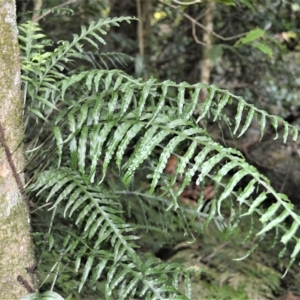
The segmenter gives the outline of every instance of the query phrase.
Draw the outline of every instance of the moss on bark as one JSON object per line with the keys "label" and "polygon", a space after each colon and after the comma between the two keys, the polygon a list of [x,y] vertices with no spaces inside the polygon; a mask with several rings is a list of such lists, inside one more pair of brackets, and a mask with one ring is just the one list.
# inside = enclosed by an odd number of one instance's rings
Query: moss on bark
{"label": "moss on bark", "polygon": [[[22,197],[3,148],[3,139],[0,144],[0,255],[0,299],[19,299],[28,293],[24,286],[17,281],[17,277],[21,276],[34,288],[36,288],[36,280],[32,275],[27,273],[25,268],[30,267],[34,264],[33,246],[31,240],[29,220],[29,209]],[[18,34],[16,22],[15,7],[15,1],[11,0],[0,0],[0,107],[0,121],[3,129],[7,146],[13,154],[13,160],[17,170],[23,169],[24,163],[24,155],[22,151],[22,147],[16,150],[23,138],[22,103],[20,95],[20,71],[19,52],[17,36]]]}

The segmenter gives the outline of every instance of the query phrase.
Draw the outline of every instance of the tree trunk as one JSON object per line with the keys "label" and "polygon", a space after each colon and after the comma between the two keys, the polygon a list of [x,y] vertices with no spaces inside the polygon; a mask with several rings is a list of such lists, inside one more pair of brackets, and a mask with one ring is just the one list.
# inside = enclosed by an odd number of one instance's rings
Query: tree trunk
{"label": "tree trunk", "polygon": [[23,169],[25,163],[22,143],[23,137],[22,102],[20,88],[20,68],[17,23],[16,25],[15,1],[11,0],[0,0],[0,300],[8,299],[9,300],[18,299],[31,292],[36,288],[36,283],[35,276],[29,273],[34,264],[33,247],[30,234],[29,214],[29,210],[23,194],[23,184],[24,178],[23,174],[17,174],[18,171]]}
{"label": "tree trunk", "polygon": [[[210,85],[211,64],[210,53],[212,45],[212,41],[213,21],[213,17],[215,5],[215,2],[212,1],[207,3],[206,9],[207,9],[206,13],[204,17],[203,24],[206,28],[206,31],[203,32],[203,36],[202,41],[205,46],[203,48],[202,59],[200,65],[200,82],[205,84]],[[206,89],[202,89],[200,96],[200,102],[204,102],[207,98],[208,94]]]}
{"label": "tree trunk", "polygon": [[144,80],[148,80],[149,76],[150,59],[151,53],[151,32],[152,28],[151,24],[152,12],[152,0],[136,0],[137,8],[137,16],[139,20],[137,31],[138,40],[139,48],[139,57],[136,59],[142,61],[136,65],[136,74],[138,77],[143,76]]}

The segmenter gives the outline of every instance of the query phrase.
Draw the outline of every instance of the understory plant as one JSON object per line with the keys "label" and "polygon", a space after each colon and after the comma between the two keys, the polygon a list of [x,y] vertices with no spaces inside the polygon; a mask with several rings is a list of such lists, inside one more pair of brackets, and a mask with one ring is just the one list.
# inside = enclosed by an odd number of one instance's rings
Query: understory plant
{"label": "understory plant", "polygon": [[[300,220],[288,198],[274,190],[267,179],[248,163],[239,151],[222,145],[214,140],[206,128],[207,121],[226,125],[233,135],[244,136],[253,120],[261,123],[261,137],[266,133],[285,141],[290,137],[297,141],[298,129],[276,116],[270,115],[225,90],[202,84],[177,83],[170,81],[158,82],[154,77],[147,80],[132,77],[119,69],[131,59],[120,53],[99,53],[99,46],[106,45],[103,37],[111,26],[117,26],[124,21],[130,22],[133,18],[119,17],[92,22],[88,27],[82,27],[80,35],[74,34],[70,41],[61,41],[55,45],[45,37],[37,23],[28,22],[20,25],[20,39],[28,162],[27,171],[30,178],[27,189],[34,204],[32,219],[42,289],[58,292],[71,299],[88,289],[92,290],[91,299],[192,299],[191,278],[202,272],[200,266],[163,261],[153,255],[165,244],[172,241],[195,240],[212,222],[228,240],[239,227],[242,220],[246,218],[248,227],[240,244],[252,241],[252,247],[236,260],[245,258],[255,250],[266,236],[272,237],[273,245],[283,244],[279,257],[283,256],[288,246],[292,247],[286,272],[294,262],[300,250],[299,224]],[[179,200],[181,194],[192,181],[201,189],[195,206],[188,205]],[[171,175],[165,172],[170,157],[176,157],[176,165]],[[213,185],[214,191],[212,199],[205,199],[204,190],[207,185]],[[206,89],[208,95],[204,102],[198,102],[201,89]],[[227,107],[235,108],[234,118],[227,114]],[[259,218],[260,226],[254,223]]]}

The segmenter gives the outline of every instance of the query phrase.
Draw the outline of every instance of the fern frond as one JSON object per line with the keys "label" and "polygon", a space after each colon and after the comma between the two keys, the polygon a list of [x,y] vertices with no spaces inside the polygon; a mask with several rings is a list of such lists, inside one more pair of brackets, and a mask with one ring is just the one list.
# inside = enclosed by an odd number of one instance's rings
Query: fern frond
{"label": "fern frond", "polygon": [[[223,203],[233,196],[239,204],[242,210],[249,212],[237,217],[245,216],[252,213],[259,213],[264,229],[256,235],[261,235],[279,226],[283,231],[285,243],[294,241],[298,244],[299,238],[291,234],[299,224],[299,218],[293,211],[292,206],[286,197],[276,192],[270,185],[268,179],[263,176],[252,166],[247,163],[240,152],[230,148],[225,148],[211,139],[205,131],[190,121],[183,119],[175,119],[171,117],[175,112],[170,109],[167,111],[162,108],[159,114],[156,107],[151,114],[147,113],[141,116],[140,120],[137,124],[135,113],[130,113],[122,118],[118,113],[114,120],[109,122],[103,120],[106,124],[99,130],[94,130],[95,126],[84,125],[80,121],[80,127],[76,127],[79,132],[74,135],[78,146],[74,153],[78,158],[79,170],[84,174],[89,173],[89,178],[94,178],[96,163],[100,158],[101,149],[106,144],[105,157],[102,166],[102,181],[112,160],[116,160],[118,165],[121,166],[121,159],[128,144],[135,142],[134,151],[122,166],[124,172],[123,179],[124,183],[129,184],[132,180],[136,171],[154,152],[159,145],[165,145],[161,151],[157,165],[151,175],[152,179],[150,193],[154,192],[161,183],[162,170],[166,167],[167,158],[181,148],[181,144],[190,141],[190,145],[186,153],[179,156],[179,164],[174,176],[164,183],[171,188],[178,174],[184,177],[175,194],[177,198],[189,184],[196,173],[200,173],[196,181],[196,185],[202,185],[208,180],[213,181],[223,189],[218,198],[213,200],[208,219],[211,220],[217,216],[222,217]],[[270,213],[265,212],[259,207],[266,199],[268,195],[272,195],[277,201],[276,208],[270,207]],[[289,216],[293,218],[295,223],[289,231],[280,224]],[[245,176],[253,178],[245,188],[237,192],[239,184]],[[225,185],[224,179],[232,169],[236,172]],[[88,138],[93,136],[93,141],[98,140],[97,151]],[[264,190],[252,200],[253,194],[260,187]],[[85,160],[92,160],[92,168],[87,170]],[[178,201],[173,201],[168,208],[178,208]],[[89,155],[86,149],[91,144]],[[249,122],[247,119],[242,131]],[[254,115],[251,111],[248,115]],[[193,158],[194,162],[189,161]],[[96,138],[96,134],[100,135]],[[244,107],[244,104],[239,106]]]}
{"label": "fern frond", "polygon": [[104,53],[92,52],[88,52],[86,51],[82,53],[82,58],[87,61],[91,63],[92,66],[96,69],[105,69],[107,70],[115,68],[115,69],[119,69],[120,67],[124,67],[128,66],[128,63],[134,61],[134,59],[128,55],[124,54],[125,53],[113,52]]}
{"label": "fern frond", "polygon": [[[56,104],[59,99],[57,96],[61,88],[61,80],[67,76],[61,72],[66,69],[66,64],[77,58],[85,59],[91,62],[91,54],[84,55],[81,42],[86,41],[94,47],[98,48],[97,43],[106,44],[101,36],[106,34],[105,29],[111,26],[117,26],[124,21],[129,22],[135,18],[123,17],[117,17],[110,19],[100,20],[97,22],[92,22],[88,27],[82,26],[80,35],[73,35],[73,42],[64,41],[52,52],[44,52],[44,45],[39,44],[39,40],[45,37],[42,33],[38,25],[32,22],[28,22],[20,26],[20,31],[26,33],[26,36],[20,35],[21,52],[25,54],[21,56],[24,73],[22,79],[26,81],[25,94],[30,96],[30,103],[27,104],[31,110],[38,118],[42,115],[37,113],[39,109],[32,108],[29,106],[36,106],[39,108],[47,107],[52,110],[56,110]],[[120,64],[124,62],[124,59],[119,59]],[[109,55],[103,55],[109,59]],[[30,80],[25,79],[30,78]]]}
{"label": "fern frond", "polygon": [[[153,98],[156,103],[155,107],[156,109],[149,122],[150,124],[160,113],[166,105],[173,105],[176,110],[176,116],[188,119],[199,110],[201,114],[194,123],[198,123],[203,119],[212,115],[215,121],[222,115],[224,117],[225,112],[224,108],[235,103],[237,107],[233,132],[235,135],[240,128],[239,138],[246,132],[254,118],[261,119],[261,136],[267,128],[266,120],[268,120],[275,133],[277,139],[279,124],[281,124],[283,129],[283,140],[286,141],[288,136],[292,136],[293,140],[297,139],[299,130],[279,117],[271,115],[247,103],[240,97],[233,95],[227,91],[222,90],[215,87],[208,87],[202,84],[190,85],[186,83],[177,84],[170,81],[166,81],[162,83],[158,83],[152,78],[143,84],[140,79],[135,79],[118,70],[95,70],[87,72],[73,75],[63,81],[63,94],[75,83],[81,81],[87,86],[88,90],[98,91],[99,87],[106,91],[104,97],[110,99],[110,104],[108,107],[110,116],[115,113],[119,113],[120,118],[127,113],[131,103],[134,103],[134,99],[137,99],[136,106],[138,110],[138,116],[141,117],[146,102],[152,103]],[[199,104],[198,99],[201,88],[206,88],[208,91],[208,97],[203,103]],[[175,92],[178,96],[176,104],[169,100],[169,91]],[[119,97],[126,98],[121,107],[116,104]],[[247,115],[245,121],[242,120],[242,115]],[[147,105],[147,109],[152,108]],[[190,101],[187,101],[187,96]]]}
{"label": "fern frond", "polygon": [[[268,195],[272,195],[277,201],[278,209],[272,214],[268,214],[261,219],[264,229],[259,235],[279,227],[283,232],[285,243],[292,242],[296,243],[295,251],[290,258],[292,263],[299,251],[297,246],[300,238],[291,234],[300,223],[289,202],[284,196],[276,192],[270,185],[268,179],[263,176],[252,166],[247,163],[240,152],[229,148],[225,148],[211,139],[204,129],[199,128],[197,124],[201,119],[210,114],[216,118],[218,114],[218,104],[224,107],[230,103],[237,102],[237,113],[235,118],[234,133],[241,129],[240,135],[244,134],[253,118],[261,116],[264,124],[262,129],[266,129],[265,119],[268,119],[273,129],[277,130],[279,122],[283,124],[283,134],[285,139],[290,135],[296,138],[299,130],[278,117],[272,116],[249,105],[242,99],[214,87],[208,89],[209,95],[206,103],[200,105],[201,116],[196,120],[186,120],[184,112],[190,113],[191,106],[188,102],[178,99],[180,106],[168,106],[168,89],[180,89],[179,97],[185,94],[192,95],[198,95],[203,85],[190,85],[186,84],[178,85],[169,81],[160,84],[150,80],[145,84],[118,71],[96,70],[73,76],[63,81],[65,94],[75,82],[82,82],[95,93],[99,87],[104,90],[100,95],[87,98],[84,104],[73,107],[68,114],[69,134],[56,133],[57,143],[61,145],[63,140],[63,152],[68,153],[69,140],[73,141],[70,148],[73,166],[79,169],[83,177],[88,176],[91,183],[95,181],[97,164],[105,148],[105,156],[102,165],[102,178],[97,182],[102,183],[110,163],[115,160],[124,172],[123,180],[127,185],[132,181],[135,172],[160,145],[164,145],[159,158],[158,163],[151,175],[152,179],[150,193],[154,192],[161,183],[161,175],[169,156],[180,148],[183,143],[190,143],[187,153],[180,156],[179,169],[166,185],[170,187],[169,191],[172,195],[171,187],[177,175],[184,175],[183,180],[175,194],[177,198],[189,184],[196,173],[200,172],[196,184],[201,185],[208,180],[213,181],[223,189],[219,197],[211,202],[211,208],[206,224],[218,216],[222,218],[223,202],[232,197],[236,198],[242,210],[257,213],[262,217],[265,213],[260,207]],[[141,111],[139,105],[147,102],[149,97],[157,100],[159,104],[155,107],[147,105],[147,110]],[[121,162],[126,149],[130,144],[135,144],[134,150],[125,164]],[[242,179],[250,176],[250,183],[237,194],[238,186]],[[281,224],[288,216],[292,218],[293,222],[291,229],[287,229]],[[232,169],[236,174],[225,184],[224,179]],[[168,208],[178,208],[178,203],[175,198]],[[264,191],[253,199],[253,194],[259,187]],[[241,117],[244,111],[248,111],[244,124]],[[106,112],[99,117],[95,110],[100,111],[100,106],[102,112]],[[116,99],[123,99],[121,103],[117,103]],[[180,115],[179,119],[174,119],[174,115]],[[190,159],[194,159],[194,163],[190,163]],[[247,216],[247,212],[241,216]]]}
{"label": "fern frond", "polygon": [[[116,288],[121,286],[118,299],[125,299],[138,295],[146,299],[165,299],[170,297],[176,299],[185,299],[171,283],[173,277],[186,274],[186,278],[191,271],[186,271],[181,265],[165,264],[157,259],[148,259],[144,262],[136,252],[137,245],[133,242],[139,237],[129,234],[135,229],[121,219],[122,209],[120,205],[112,199],[117,197],[106,191],[102,187],[87,185],[78,172],[67,169],[44,171],[32,187],[32,191],[38,190],[40,194],[47,190],[48,195],[46,200],[55,199],[53,208],[58,206],[64,201],[64,215],[70,217],[76,213],[76,225],[82,228],[83,236],[75,238],[68,234],[64,242],[65,255],[71,256],[76,253],[75,271],[82,267],[82,275],[79,287],[79,292],[90,276],[94,283],[100,279],[103,272],[109,266],[106,285],[106,296],[108,300]],[[83,264],[82,258],[87,256],[87,261]],[[108,245],[112,246],[112,251],[107,251]]]}

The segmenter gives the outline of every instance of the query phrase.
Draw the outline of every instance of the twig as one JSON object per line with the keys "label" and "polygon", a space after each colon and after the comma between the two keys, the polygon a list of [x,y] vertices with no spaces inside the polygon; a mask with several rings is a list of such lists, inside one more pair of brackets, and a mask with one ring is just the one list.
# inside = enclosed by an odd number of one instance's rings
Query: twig
{"label": "twig", "polygon": [[32,22],[37,22],[39,17],[39,13],[42,7],[43,3],[43,1],[41,0],[36,0],[32,1],[34,2],[34,9],[32,17]]}
{"label": "twig", "polygon": [[218,247],[214,249],[213,253],[212,253],[206,257],[205,257],[201,260],[204,262],[209,262],[213,257],[217,255],[220,250],[225,247],[232,242],[228,241],[224,243],[218,246]]}
{"label": "twig", "polygon": [[52,12],[53,9],[60,8],[68,5],[74,3],[75,3],[79,0],[68,0],[70,1],[66,1],[66,2],[59,5],[55,6],[48,10],[43,14],[34,20],[37,22]]}
{"label": "twig", "polygon": [[[202,24],[189,15],[183,12],[181,12],[182,15],[188,19],[193,23],[201,28],[206,31],[211,33],[213,35],[221,40],[226,41],[233,40],[244,36],[248,33],[242,33],[234,36],[228,37],[224,37],[220,35],[215,32],[208,29]],[[167,3],[162,0],[157,0],[161,3],[174,9],[177,9],[177,7],[168,3]]]}
{"label": "twig", "polygon": [[173,0],[173,2],[174,2],[181,5],[192,5],[197,3],[201,3],[203,1],[201,0],[196,0],[189,2],[182,2],[177,0]]}
{"label": "twig", "polygon": [[192,23],[192,34],[194,39],[196,43],[201,45],[203,46],[207,46],[207,44],[199,40],[196,33],[196,25],[193,21]]}
{"label": "twig", "polygon": [[19,176],[12,158],[12,155],[8,146],[5,138],[4,129],[0,121],[0,142],[2,145],[4,149],[5,154],[9,165],[11,169],[12,173],[22,197],[28,205],[30,205],[30,201],[26,193],[20,178],[20,176]]}
{"label": "twig", "polygon": [[34,293],[34,290],[33,289],[29,284],[27,280],[23,279],[23,277],[19,275],[17,278],[17,280],[20,284],[24,286],[28,293]]}

